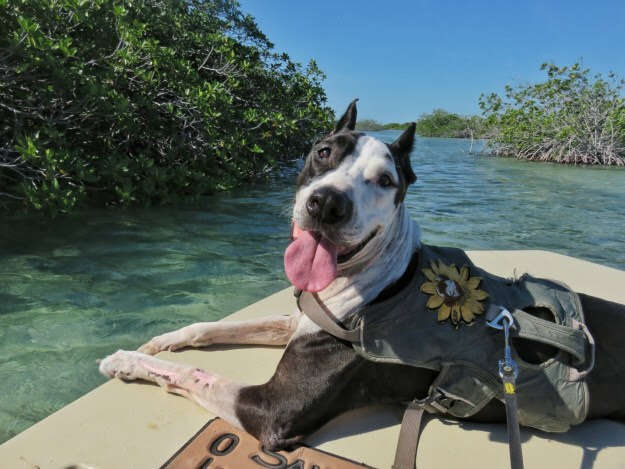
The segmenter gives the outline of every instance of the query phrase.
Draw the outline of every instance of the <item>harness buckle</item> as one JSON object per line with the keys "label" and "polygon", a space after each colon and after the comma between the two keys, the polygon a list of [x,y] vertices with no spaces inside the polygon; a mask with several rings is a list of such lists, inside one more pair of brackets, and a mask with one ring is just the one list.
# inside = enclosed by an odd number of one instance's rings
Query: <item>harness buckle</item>
{"label": "harness buckle", "polygon": [[439,413],[447,413],[449,409],[439,402],[448,397],[439,389],[437,388],[432,390],[432,392],[422,399],[414,399],[409,405],[409,407],[420,409],[425,409],[428,413],[432,414]]}
{"label": "harness buckle", "polygon": [[475,403],[447,391],[440,387],[436,386],[431,388],[428,395],[422,399],[414,399],[409,405],[409,407],[416,408],[420,408],[426,410],[429,414],[434,414],[438,413],[445,414],[449,413],[455,402],[460,402],[472,407],[475,407]]}

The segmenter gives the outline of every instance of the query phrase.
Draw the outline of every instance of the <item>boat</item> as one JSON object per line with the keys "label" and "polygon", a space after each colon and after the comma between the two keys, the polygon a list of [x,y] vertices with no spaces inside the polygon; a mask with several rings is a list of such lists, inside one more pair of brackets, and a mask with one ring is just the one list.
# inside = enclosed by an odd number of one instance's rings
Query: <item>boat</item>
{"label": "boat", "polygon": [[[151,384],[125,383],[119,380],[110,380],[4,443],[0,447],[0,467],[14,469],[29,468],[158,468],[166,462],[214,416],[187,399],[164,392]],[[599,419],[588,421],[563,434],[546,433],[526,428],[521,429],[525,468],[622,468],[625,460],[625,423]],[[574,290],[625,304],[625,271],[546,251],[467,251],[474,262],[495,274],[508,277],[528,272],[536,276],[558,279],[565,282]],[[427,469],[463,467],[500,468],[508,466],[508,450],[505,424],[479,424],[434,418],[429,420],[423,431],[417,457],[418,467]],[[403,409],[394,405],[360,409],[341,415],[307,438],[306,443],[312,447],[378,468],[388,468],[392,466]],[[158,356],[164,359],[194,365],[243,382],[262,383],[271,376],[282,353],[282,348],[251,346],[215,346],[199,350],[190,349],[179,352],[161,352]],[[295,307],[293,294],[289,287],[222,319],[237,320],[279,313],[289,314]]]}

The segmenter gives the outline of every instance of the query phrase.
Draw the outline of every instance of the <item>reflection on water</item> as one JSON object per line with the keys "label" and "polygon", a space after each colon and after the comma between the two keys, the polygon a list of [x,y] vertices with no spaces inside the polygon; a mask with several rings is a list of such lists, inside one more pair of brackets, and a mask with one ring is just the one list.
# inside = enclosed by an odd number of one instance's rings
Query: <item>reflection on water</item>
{"label": "reflection on water", "polygon": [[[51,221],[27,217],[0,220],[0,443],[103,382],[94,361],[119,348],[133,349],[154,335],[194,322],[219,318],[286,286],[281,257],[289,235],[289,214],[295,170],[291,168],[276,177],[268,184],[206,199],[200,207],[156,208],[137,210],[90,210]],[[468,140],[418,139],[412,160],[419,180],[408,192],[407,205],[412,214],[422,225],[424,241],[475,249],[546,249],[625,269],[625,170],[577,168],[468,155]],[[375,134],[388,141],[399,133],[388,131]]]}

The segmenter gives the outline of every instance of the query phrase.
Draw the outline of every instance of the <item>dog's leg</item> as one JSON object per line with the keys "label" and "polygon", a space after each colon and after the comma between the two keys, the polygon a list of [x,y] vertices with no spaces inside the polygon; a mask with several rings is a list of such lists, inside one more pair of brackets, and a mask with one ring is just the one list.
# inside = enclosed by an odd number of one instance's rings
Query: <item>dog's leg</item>
{"label": "dog's leg", "polygon": [[270,449],[280,449],[293,445],[337,415],[347,410],[365,405],[399,403],[425,396],[436,372],[403,365],[380,364],[364,359],[349,345],[323,332],[295,336],[290,342],[273,375],[266,383],[258,385],[244,385],[191,366],[171,363],[137,352],[119,351],[103,360],[99,369],[104,375],[129,380],[142,379],[156,383],[170,392],[185,396],[227,421],[253,435]]}
{"label": "dog's leg", "polygon": [[270,316],[244,321],[223,321],[196,323],[168,333],[155,337],[140,347],[137,351],[152,355],[164,350],[173,351],[185,347],[198,347],[216,344],[245,344],[268,345],[286,345],[296,328],[301,314],[298,312],[291,315],[277,316]]}
{"label": "dog's leg", "polygon": [[99,371],[107,377],[115,377],[128,381],[140,379],[155,383],[172,393],[184,396],[196,402],[201,406],[238,427],[242,428],[235,411],[235,404],[242,386],[230,380],[191,366],[169,362],[138,352],[120,350],[100,361]]}

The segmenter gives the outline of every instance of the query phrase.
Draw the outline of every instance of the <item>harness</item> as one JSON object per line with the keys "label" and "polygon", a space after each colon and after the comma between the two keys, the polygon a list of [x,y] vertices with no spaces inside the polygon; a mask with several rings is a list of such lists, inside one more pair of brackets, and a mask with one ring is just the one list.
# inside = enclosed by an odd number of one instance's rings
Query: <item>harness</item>
{"label": "harness", "polygon": [[[584,322],[583,311],[577,294],[561,283],[525,275],[516,281],[492,275],[474,265],[463,250],[422,244],[417,252],[418,262],[411,262],[400,289],[394,288],[391,296],[365,306],[348,318],[344,326],[339,323],[316,293],[303,292],[297,296],[299,309],[326,332],[350,343],[356,351],[368,360],[426,368],[438,372],[426,396],[408,403],[402,422],[393,469],[410,469],[414,467],[421,425],[425,412],[463,418],[476,414],[494,398],[506,404],[511,461],[513,469],[522,468],[519,424],[551,432],[563,432],[585,420],[590,403],[585,378],[594,365],[594,341]],[[549,345],[557,349],[557,355],[540,364],[530,364],[521,359],[510,344],[511,340],[524,339]],[[552,313],[553,321],[542,319],[531,313],[533,307]]]}

